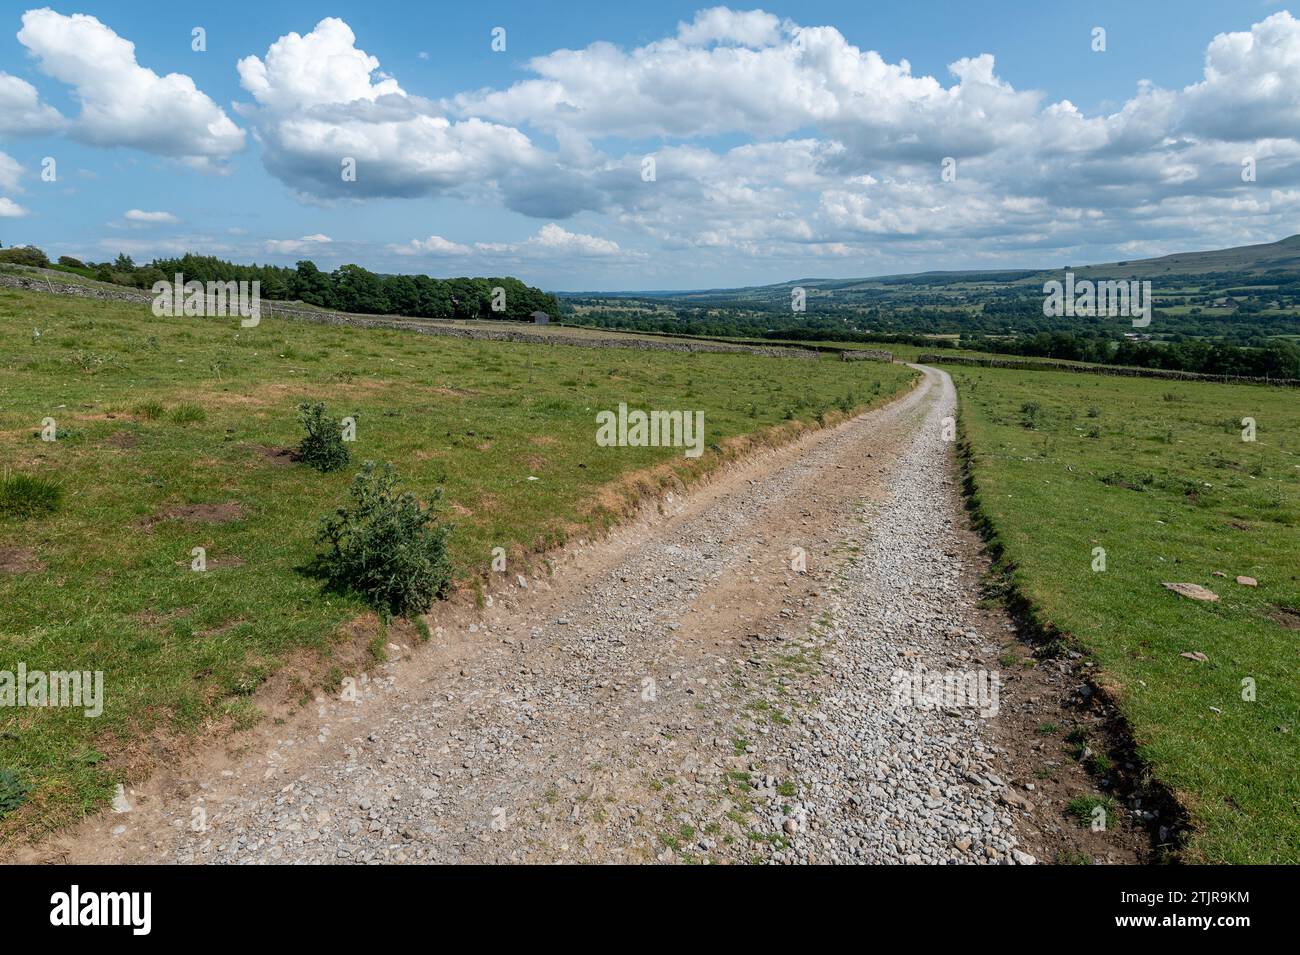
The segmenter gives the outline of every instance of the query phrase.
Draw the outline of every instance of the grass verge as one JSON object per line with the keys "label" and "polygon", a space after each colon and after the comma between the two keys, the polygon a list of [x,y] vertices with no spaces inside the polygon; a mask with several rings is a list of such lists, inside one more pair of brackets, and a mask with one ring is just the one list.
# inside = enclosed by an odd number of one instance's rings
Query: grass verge
{"label": "grass verge", "polygon": [[[1297,574],[1300,509],[1300,405],[1291,391],[1250,386],[1077,376],[1067,372],[961,368],[949,367],[958,388],[971,491],[1001,567],[1038,627],[1066,634],[1098,664],[1098,681],[1118,704],[1132,731],[1138,755],[1187,810],[1193,828],[1183,855],[1188,861],[1246,863],[1300,862],[1300,680],[1300,585]],[[1165,583],[1195,583],[1219,595],[1219,601],[1193,601],[1161,586]],[[1254,419],[1254,441],[1243,440],[1243,418]]]}

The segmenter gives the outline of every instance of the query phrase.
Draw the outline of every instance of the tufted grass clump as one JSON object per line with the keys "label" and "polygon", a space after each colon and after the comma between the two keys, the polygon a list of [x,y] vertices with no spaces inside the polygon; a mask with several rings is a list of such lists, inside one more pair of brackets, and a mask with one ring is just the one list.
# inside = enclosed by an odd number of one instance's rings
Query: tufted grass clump
{"label": "tufted grass clump", "polygon": [[187,402],[177,405],[170,413],[170,418],[173,423],[180,425],[186,425],[205,421],[207,417],[206,411],[199,405]]}
{"label": "tufted grass clump", "polygon": [[45,478],[6,471],[0,478],[0,514],[25,518],[56,511],[61,503],[63,488],[55,482]]}

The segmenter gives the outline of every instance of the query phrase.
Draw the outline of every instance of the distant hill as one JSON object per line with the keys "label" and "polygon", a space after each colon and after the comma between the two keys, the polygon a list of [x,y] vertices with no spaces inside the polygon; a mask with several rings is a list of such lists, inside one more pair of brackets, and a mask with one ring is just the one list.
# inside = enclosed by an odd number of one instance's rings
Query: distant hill
{"label": "distant hill", "polygon": [[1280,269],[1300,274],[1300,233],[1276,242],[1209,251],[1178,253],[1155,258],[1088,266],[1075,269],[1076,274],[1098,276],[1103,273],[1109,276],[1153,277],[1164,274],[1189,275],[1222,272],[1246,272],[1256,274]]}
{"label": "distant hill", "polygon": [[[797,286],[821,294],[850,293],[849,299],[872,298],[872,294],[918,287],[937,289],[965,286],[1038,286],[1049,277],[1060,277],[1066,266],[1056,269],[930,271],[861,278],[802,278],[764,286],[676,291],[558,293],[563,297],[586,297],[665,298],[702,304],[727,302],[740,305],[789,298],[790,290]],[[1256,275],[1280,269],[1300,277],[1300,233],[1276,242],[1209,251],[1177,253],[1160,257],[1091,265],[1067,265],[1079,278],[1155,278],[1165,276],[1239,272]]]}

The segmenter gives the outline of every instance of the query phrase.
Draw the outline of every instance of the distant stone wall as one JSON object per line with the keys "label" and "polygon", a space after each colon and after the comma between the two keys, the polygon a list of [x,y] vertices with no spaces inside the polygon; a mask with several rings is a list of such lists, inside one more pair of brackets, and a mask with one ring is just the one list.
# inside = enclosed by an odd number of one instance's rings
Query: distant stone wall
{"label": "distant stone wall", "polygon": [[[680,352],[685,353],[737,353],[779,358],[818,359],[818,352],[792,347],[736,345],[703,341],[665,340],[614,336],[590,337],[565,333],[547,334],[492,327],[492,320],[485,320],[482,328],[451,325],[428,319],[399,319],[296,308],[289,304],[264,300],[260,305],[263,316],[331,325],[396,330],[453,338],[552,345]],[[32,270],[31,276],[0,271],[0,286],[53,294],[104,300],[126,301],[150,307],[153,296],[141,290],[109,286],[102,283],[84,284],[53,280],[42,277],[39,271]]]}
{"label": "distant stone wall", "polygon": [[438,336],[523,343],[640,350],[670,351],[688,353],[738,353],[780,358],[817,359],[819,354],[810,350],[781,347],[730,345],[707,342],[695,342],[614,337],[583,337],[579,335],[533,333],[508,329],[490,328],[490,321],[485,321],[485,328],[475,328],[438,324],[418,319],[402,321],[340,313],[292,310],[275,305],[269,308],[264,302],[263,313],[323,324],[393,329]]}
{"label": "distant stone wall", "polygon": [[935,354],[923,354],[916,359],[917,364],[952,364],[1024,370],[1064,371],[1091,374],[1176,380],[1228,383],[1261,384],[1288,387],[1300,387],[1300,380],[1223,375],[1213,375],[1172,370],[1139,368],[1126,366],[1079,365],[1059,361],[1043,360],[1007,359]]}
{"label": "distant stone wall", "polygon": [[840,352],[840,359],[846,361],[857,361],[866,360],[892,363],[894,359],[892,352],[872,349],[847,349]]}
{"label": "distant stone wall", "polygon": [[39,272],[34,270],[31,276],[0,271],[0,286],[9,287],[32,291],[104,300],[138,302],[149,306],[153,297],[139,289],[117,288],[101,284],[90,285],[74,284],[63,281],[55,281],[41,277]]}

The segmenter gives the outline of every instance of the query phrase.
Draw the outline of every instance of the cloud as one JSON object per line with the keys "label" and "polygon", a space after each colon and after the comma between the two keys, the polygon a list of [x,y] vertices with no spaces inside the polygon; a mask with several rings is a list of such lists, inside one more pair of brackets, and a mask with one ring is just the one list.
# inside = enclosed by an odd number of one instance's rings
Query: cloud
{"label": "cloud", "polygon": [[163,77],[136,62],[135,46],[94,17],[82,14],[65,16],[48,9],[26,11],[18,38],[37,60],[40,71],[71,87],[82,111],[70,124],[69,131],[78,140],[97,146],[124,146],[176,159],[200,168],[218,168],[234,153],[244,148],[245,135],[209,97],[197,89],[191,77],[173,72]]}
{"label": "cloud", "polygon": [[[445,196],[508,209],[545,222],[535,234],[515,242],[461,244],[438,234],[385,248],[391,255],[534,262],[556,269],[566,260],[674,271],[706,261],[855,259],[861,263],[916,263],[941,252],[978,260],[1022,260],[1026,254],[1082,262],[1078,249],[1156,249],[1181,236],[1184,245],[1254,241],[1293,232],[1300,177],[1300,20],[1280,11],[1243,30],[1206,39],[1203,69],[1172,89],[1135,78],[1132,94],[1118,105],[1092,111],[1012,84],[990,50],[969,49],[936,76],[915,73],[906,58],[888,59],[829,25],[804,24],[763,11],[712,7],[678,23],[661,37],[626,48],[607,42],[547,52],[525,62],[519,82],[427,99],[383,69],[342,19],[326,18],[305,34],[287,33],[236,65],[248,102],[234,107],[256,136],[265,168],[300,195],[324,200]],[[218,163],[243,144],[243,133],[186,77],[160,77],[135,63],[134,47],[94,19],[34,10],[25,16],[22,37],[45,72],[72,85],[83,107],[68,129],[89,143],[189,142],[187,160]],[[24,81],[0,73],[0,106],[57,127],[60,119]],[[321,248],[328,237],[308,236],[249,245],[279,255]],[[180,136],[161,92],[171,82],[188,84],[193,97],[180,97]],[[594,212],[609,229],[585,232],[558,223]],[[642,237],[663,253],[648,261],[634,249]],[[1258,182],[1242,181],[1244,159],[1258,164]],[[329,246],[330,256],[353,253],[347,239]],[[655,176],[642,177],[647,151],[655,161]],[[355,161],[355,182],[343,177],[345,158]],[[950,157],[956,179],[940,175]]]}
{"label": "cloud", "polygon": [[[1248,241],[1293,231],[1274,200],[1241,179],[1242,161],[1253,157],[1272,190],[1300,187],[1300,21],[1280,11],[1243,32],[1222,34],[1208,43],[1202,80],[1177,90],[1138,81],[1133,96],[1111,111],[1087,115],[1067,99],[1048,103],[1038,91],[1017,89],[998,74],[993,54],[981,51],[952,61],[946,79],[914,74],[910,64],[855,45],[833,26],[807,26],[763,12],[713,8],[699,13],[670,36],[626,50],[606,42],[536,56],[524,65],[533,75],[506,88],[462,92],[447,101],[452,113],[554,134],[564,157],[552,170],[536,175],[528,201],[601,211],[675,249],[715,249],[759,257],[877,254],[883,242],[899,255],[924,255],[936,241],[979,240],[978,255],[1090,245],[1168,237],[1179,202],[1230,202],[1237,236]],[[639,181],[640,156],[607,157],[601,142],[657,138],[655,181]],[[751,142],[719,152],[703,143],[721,135]],[[941,178],[944,159],[956,160],[957,180]],[[512,208],[524,210],[527,202],[506,192]],[[567,186],[548,188],[557,169]],[[1137,214],[1142,207],[1165,220]]]}
{"label": "cloud", "polygon": [[782,25],[777,17],[760,10],[738,12],[721,6],[697,12],[692,23],[678,22],[678,40],[685,45],[692,46],[705,45],[711,42],[732,43],[743,46],[760,47],[773,45],[779,41]]}
{"label": "cloud", "polygon": [[21,192],[21,180],[23,173],[22,167],[15,159],[0,151],[0,189],[16,192]]}
{"label": "cloud", "polygon": [[6,197],[0,197],[0,218],[13,218],[22,217],[28,215],[28,210]]}
{"label": "cloud", "polygon": [[627,51],[601,41],[580,50],[561,50],[529,60],[527,67],[541,78],[521,81],[502,91],[483,90],[454,97],[458,112],[553,131],[564,127],[597,137],[699,137],[738,133],[761,136],[783,135],[814,126],[857,147],[863,155],[942,157],[984,153],[1012,137],[1033,118],[1041,96],[1034,92],[1018,92],[995,75],[993,56],[985,54],[956,61],[949,68],[957,82],[948,88],[935,78],[914,76],[908,63],[889,64],[878,53],[853,46],[835,27],[802,27],[760,11],[738,12],[717,8],[699,13],[693,23],[679,25],[678,35]]}
{"label": "cloud", "polygon": [[1279,137],[1293,138],[1300,133],[1300,20],[1283,10],[1252,26],[1249,31],[1219,34],[1210,42],[1205,55],[1204,80],[1185,89],[1181,95],[1185,116],[1182,126],[1195,133],[1229,141]]}
{"label": "cloud", "polygon": [[471,254],[472,250],[468,247],[448,240],[440,236],[432,235],[425,239],[419,239],[413,240],[405,245],[394,245],[389,248],[396,254],[406,256],[422,255],[435,256],[458,256]]}
{"label": "cloud", "polygon": [[296,239],[276,240],[267,240],[264,244],[265,251],[272,254],[294,254],[313,247],[331,243],[333,241],[329,236],[321,234],[313,234]]}
{"label": "cloud", "polygon": [[[290,33],[273,42],[262,59],[251,55],[237,62],[241,83],[257,103],[240,110],[254,125],[262,145],[263,160],[269,172],[300,191],[326,198],[411,197],[445,194],[479,194],[495,182],[544,165],[546,158],[519,130],[473,118],[452,122],[432,102],[407,94],[394,78],[380,71],[378,59],[357,48],[353,31],[342,19],[325,18],[306,36]],[[344,164],[349,159],[355,162],[355,179],[344,178]]]}
{"label": "cloud", "polygon": [[515,251],[536,252],[543,255],[588,256],[598,257],[619,255],[622,251],[616,242],[586,234],[570,232],[554,223],[549,223],[520,245],[515,247]]}
{"label": "cloud", "polygon": [[51,132],[60,129],[64,122],[63,117],[53,108],[40,102],[36,88],[22,79],[0,71],[0,134],[33,135]]}
{"label": "cloud", "polygon": [[132,209],[125,212],[123,218],[130,222],[140,224],[174,224],[180,221],[175,215],[164,211],[144,211],[136,209]]}
{"label": "cloud", "polygon": [[537,233],[519,242],[478,242],[471,246],[456,243],[436,235],[389,247],[390,252],[403,256],[467,257],[475,256],[485,260],[503,259],[526,260],[613,258],[627,255],[616,242],[593,235],[569,231],[554,223],[548,223],[540,228]]}
{"label": "cloud", "polygon": [[345,22],[337,18],[324,18],[306,37],[292,32],[279,38],[269,47],[264,61],[255,56],[244,57],[236,64],[241,83],[262,106],[282,112],[303,108],[376,100],[387,95],[406,96],[395,80],[379,72],[379,60],[355,47],[355,35]]}

